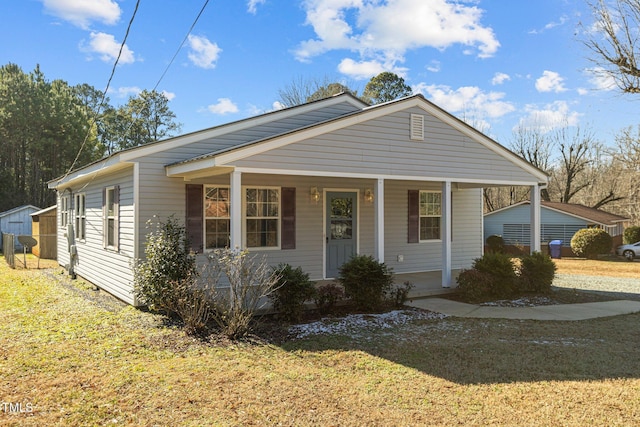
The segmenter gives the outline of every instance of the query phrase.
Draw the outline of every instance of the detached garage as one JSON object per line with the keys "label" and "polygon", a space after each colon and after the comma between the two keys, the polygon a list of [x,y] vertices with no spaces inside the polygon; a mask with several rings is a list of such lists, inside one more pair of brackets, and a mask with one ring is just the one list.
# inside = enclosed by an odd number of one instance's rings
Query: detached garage
{"label": "detached garage", "polygon": [[[541,201],[541,230],[540,239],[544,248],[551,240],[562,240],[562,256],[573,256],[570,246],[571,238],[579,229],[596,227],[603,229],[613,237],[614,246],[621,244],[625,223],[630,219],[614,214],[577,204]],[[508,246],[522,247],[528,253],[530,242],[530,211],[529,200],[488,213],[484,215],[484,242],[490,235],[500,235]]]}

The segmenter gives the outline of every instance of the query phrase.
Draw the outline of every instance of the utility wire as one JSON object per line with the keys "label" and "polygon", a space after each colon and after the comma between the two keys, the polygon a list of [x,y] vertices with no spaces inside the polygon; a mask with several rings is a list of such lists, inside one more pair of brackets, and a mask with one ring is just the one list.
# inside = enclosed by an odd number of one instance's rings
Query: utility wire
{"label": "utility wire", "polygon": [[82,144],[81,145],[75,158],[67,172],[60,180],[62,180],[68,176],[73,169],[79,158],[88,140],[92,128],[97,121],[98,116],[106,97],[107,92],[109,88],[114,75],[127,39],[129,34],[135,17],[139,8],[140,0],[137,0],[133,13],[127,27],[124,38],[120,46],[119,51],[113,66],[101,99],[95,111]]}

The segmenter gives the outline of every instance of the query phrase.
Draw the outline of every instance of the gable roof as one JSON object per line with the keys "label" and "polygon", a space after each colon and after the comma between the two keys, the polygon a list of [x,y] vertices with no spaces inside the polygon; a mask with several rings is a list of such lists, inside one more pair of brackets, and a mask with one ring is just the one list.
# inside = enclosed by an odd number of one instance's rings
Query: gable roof
{"label": "gable roof", "polygon": [[302,127],[280,134],[256,140],[197,156],[181,161],[168,164],[166,168],[169,176],[178,176],[203,169],[208,168],[227,165],[231,162],[278,148],[313,137],[412,107],[419,107],[483,146],[527,171],[541,183],[546,184],[548,175],[489,137],[427,100],[420,94],[410,96],[364,108],[358,111],[333,118],[325,121]]}
{"label": "gable roof", "polygon": [[22,210],[30,210],[37,211],[41,209],[37,207],[29,204],[30,205],[22,205],[0,213],[0,218],[11,215],[11,214],[16,213]]}
{"label": "gable roof", "polygon": [[330,97],[303,104],[269,112],[255,116],[201,130],[154,142],[143,145],[122,150],[83,166],[48,182],[48,188],[53,189],[77,179],[98,173],[102,174],[120,169],[126,162],[132,162],[141,157],[204,140],[267,124],[279,120],[327,107],[343,104],[350,105],[353,109],[359,111],[369,105],[350,93],[341,93]]}
{"label": "gable roof", "polygon": [[[626,217],[621,216],[597,209],[578,204],[557,202],[541,201],[541,208],[548,209],[565,214],[590,222],[596,223],[600,225],[612,226],[630,219]],[[530,204],[530,201],[525,201],[512,205],[488,213],[483,216],[488,216],[520,206]]]}

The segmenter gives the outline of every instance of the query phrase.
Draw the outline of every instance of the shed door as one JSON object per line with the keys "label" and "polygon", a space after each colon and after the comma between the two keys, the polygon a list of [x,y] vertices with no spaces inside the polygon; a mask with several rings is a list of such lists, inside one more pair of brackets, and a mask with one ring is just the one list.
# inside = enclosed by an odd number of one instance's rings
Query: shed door
{"label": "shed door", "polygon": [[357,247],[357,193],[353,192],[328,192],[326,196],[326,278],[334,278],[338,276],[338,269],[356,253]]}

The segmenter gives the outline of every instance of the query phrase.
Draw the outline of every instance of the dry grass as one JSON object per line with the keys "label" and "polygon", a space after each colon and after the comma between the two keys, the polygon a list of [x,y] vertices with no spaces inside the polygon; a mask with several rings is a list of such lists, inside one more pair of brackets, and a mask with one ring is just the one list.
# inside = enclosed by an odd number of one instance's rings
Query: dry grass
{"label": "dry grass", "polygon": [[461,319],[424,320],[388,329],[374,329],[355,335],[318,336],[277,346],[264,343],[217,344],[195,340],[163,322],[161,318],[115,302],[99,304],[82,283],[70,286],[56,270],[55,280],[36,270],[10,270],[0,258],[0,401],[33,405],[33,412],[10,414],[0,406],[0,425],[66,426],[83,425],[297,425],[569,425],[639,425],[640,419],[640,314],[577,322],[547,322]]}
{"label": "dry grass", "polygon": [[640,261],[629,262],[621,258],[617,258],[597,260],[589,260],[582,258],[563,258],[554,260],[557,267],[557,273],[583,275],[633,278],[640,278]]}

